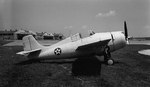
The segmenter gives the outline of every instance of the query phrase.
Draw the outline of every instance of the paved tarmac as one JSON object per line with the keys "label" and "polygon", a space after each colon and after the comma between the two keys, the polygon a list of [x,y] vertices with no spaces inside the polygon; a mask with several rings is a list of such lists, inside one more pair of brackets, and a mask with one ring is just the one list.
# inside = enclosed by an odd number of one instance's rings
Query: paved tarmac
{"label": "paved tarmac", "polygon": [[146,49],[148,50],[143,50],[137,52],[144,55],[149,55],[150,57],[150,49]]}
{"label": "paved tarmac", "polygon": [[150,41],[129,41],[130,44],[137,44],[146,45],[150,45]]}
{"label": "paved tarmac", "polygon": [[[130,41],[130,44],[137,44],[146,45],[150,45],[150,41]],[[145,55],[149,55],[150,57],[150,49],[144,49],[146,50],[141,50],[137,52],[140,54]]]}

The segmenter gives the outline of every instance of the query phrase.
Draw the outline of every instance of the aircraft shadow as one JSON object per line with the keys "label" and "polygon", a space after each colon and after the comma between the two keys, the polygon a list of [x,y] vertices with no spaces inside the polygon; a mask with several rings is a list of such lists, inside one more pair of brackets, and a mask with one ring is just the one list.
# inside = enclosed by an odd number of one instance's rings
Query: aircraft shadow
{"label": "aircraft shadow", "polygon": [[[28,60],[17,63],[14,65],[25,65],[38,63],[42,63],[57,64],[64,64],[69,63],[67,64],[72,64],[72,68],[71,72],[72,70],[72,75],[75,76],[97,76],[101,75],[101,65],[105,63],[104,62],[99,60],[100,59],[98,59],[94,57],[87,57],[85,58],[79,58],[75,60],[71,61],[47,61],[33,60]],[[120,62],[115,62],[118,63]]]}
{"label": "aircraft shadow", "polygon": [[101,66],[102,62],[98,60],[98,59],[94,57],[89,57],[91,58],[80,58],[74,61],[72,65],[72,75],[77,76],[97,76],[101,74]]}
{"label": "aircraft shadow", "polygon": [[75,61],[48,61],[44,60],[46,61],[42,60],[31,59],[31,60],[22,61],[18,63],[15,63],[15,65],[26,65],[38,63],[43,63],[56,64],[60,64],[73,63]]}
{"label": "aircraft shadow", "polygon": [[[85,58],[80,58],[76,60],[72,63],[72,75],[75,76],[100,76],[101,74],[102,64],[105,64],[104,60],[100,60],[95,57],[87,57]],[[119,64],[123,62],[118,61],[114,61],[114,64]]]}

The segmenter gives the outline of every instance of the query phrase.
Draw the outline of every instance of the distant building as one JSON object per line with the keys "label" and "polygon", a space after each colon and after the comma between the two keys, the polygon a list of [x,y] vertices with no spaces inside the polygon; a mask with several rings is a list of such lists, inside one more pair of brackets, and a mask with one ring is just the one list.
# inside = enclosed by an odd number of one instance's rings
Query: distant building
{"label": "distant building", "polygon": [[0,40],[12,40],[16,39],[15,34],[13,34],[17,31],[16,30],[12,31],[14,30],[7,31],[9,30],[3,30],[5,31],[0,31]]}
{"label": "distant building", "polygon": [[16,36],[16,40],[22,40],[23,37],[27,35],[33,35],[35,38],[36,34],[36,33],[30,30],[29,31],[25,30],[18,30],[17,33],[16,31],[14,35],[16,35],[15,38]]}
{"label": "distant building", "polygon": [[48,33],[46,32],[36,33],[30,30],[24,30],[20,29],[22,30],[8,30],[10,31],[6,30],[0,31],[0,40],[22,40],[23,37],[27,35],[33,35],[36,39],[41,40],[41,39],[44,40],[60,40],[64,39],[64,38],[63,34],[59,33]]}
{"label": "distant building", "polygon": [[37,33],[36,39],[37,37],[37,39],[50,40],[60,40],[64,39],[64,38],[63,34],[59,33],[53,33],[41,32],[42,33]]}
{"label": "distant building", "polygon": [[54,35],[54,39],[56,40],[60,40],[64,39],[64,35],[60,33],[56,34],[57,33],[52,34]]}
{"label": "distant building", "polygon": [[46,40],[54,40],[54,36],[51,32],[51,34],[45,32],[43,35],[43,39]]}
{"label": "distant building", "polygon": [[44,32],[38,33],[40,32],[36,32],[36,39],[41,40],[45,37],[43,37]]}
{"label": "distant building", "polygon": [[0,40],[22,40],[23,37],[27,35],[31,35],[36,36],[36,33],[32,32],[34,31],[20,30],[8,30],[10,31],[6,30],[2,30],[4,31],[0,31]]}

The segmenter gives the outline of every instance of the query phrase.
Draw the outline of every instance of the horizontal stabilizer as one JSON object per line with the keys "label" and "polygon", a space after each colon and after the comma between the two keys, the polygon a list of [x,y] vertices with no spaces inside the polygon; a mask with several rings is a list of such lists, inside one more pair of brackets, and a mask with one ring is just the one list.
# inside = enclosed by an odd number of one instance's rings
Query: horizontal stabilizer
{"label": "horizontal stabilizer", "polygon": [[30,56],[28,55],[33,54],[41,51],[41,49],[34,49],[36,50],[26,51],[22,51],[15,54],[26,56]]}
{"label": "horizontal stabilizer", "polygon": [[106,39],[108,40],[99,41],[97,42],[84,45],[78,47],[77,50],[85,50],[90,49],[94,47],[104,46],[108,44],[108,42],[112,39]]}

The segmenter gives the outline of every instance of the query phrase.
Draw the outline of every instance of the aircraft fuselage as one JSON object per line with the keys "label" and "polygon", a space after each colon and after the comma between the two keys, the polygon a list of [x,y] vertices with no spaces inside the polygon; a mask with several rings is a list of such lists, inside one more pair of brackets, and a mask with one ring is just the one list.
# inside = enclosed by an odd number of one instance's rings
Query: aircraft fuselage
{"label": "aircraft fuselage", "polygon": [[[79,39],[74,41],[75,40],[71,40],[70,42],[64,44],[51,46],[45,48],[41,50],[41,52],[37,57],[37,58],[41,59],[45,58],[43,59],[62,59],[73,58],[77,58],[85,56],[103,55],[104,49],[106,45],[109,46],[110,50],[110,52],[112,52],[119,49],[124,47],[126,45],[126,41],[125,36],[122,31],[116,31],[118,32],[113,32],[99,33],[95,33],[95,34],[88,37]],[[91,46],[88,47],[88,46],[82,49],[78,50],[79,45],[80,46],[96,43],[102,41],[107,40],[110,39],[109,43],[104,45],[98,44]]]}

